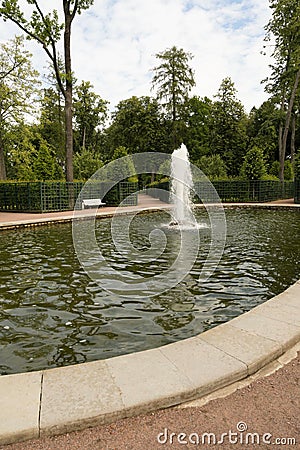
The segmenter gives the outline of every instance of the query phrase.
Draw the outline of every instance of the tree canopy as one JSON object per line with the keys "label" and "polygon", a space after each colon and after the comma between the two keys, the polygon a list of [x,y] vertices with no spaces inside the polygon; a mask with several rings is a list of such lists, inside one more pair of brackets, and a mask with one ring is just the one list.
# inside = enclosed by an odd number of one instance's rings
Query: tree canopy
{"label": "tree canopy", "polygon": [[[65,100],[65,113],[66,177],[67,181],[73,181],[73,140],[72,117],[73,87],[73,79],[71,59],[71,31],[72,23],[76,15],[87,9],[93,4],[93,0],[62,0],[62,8],[64,16],[64,23],[60,23],[58,13],[55,9],[48,13],[44,13],[40,6],[38,0],[26,0],[33,8],[30,18],[26,18],[24,13],[21,8],[18,0],[3,0],[0,9],[0,15],[5,21],[9,20],[14,23],[31,39],[41,45],[52,63],[59,88]],[[63,32],[64,50],[64,73],[60,72],[58,52],[57,45],[61,38]]]}
{"label": "tree canopy", "polygon": [[[266,27],[266,35],[265,40],[268,42],[275,42],[272,55],[274,59],[274,63],[270,66],[271,70],[271,75],[265,80],[266,84],[266,89],[273,97],[280,107],[280,122],[278,132],[278,139],[280,170],[279,176],[282,181],[284,178],[284,166],[287,150],[287,143],[291,125],[295,126],[296,121],[295,115],[299,108],[300,60],[300,4],[299,0],[270,0],[270,6],[272,10],[272,16]],[[291,137],[292,141],[295,137],[295,129],[293,129]],[[298,95],[298,107],[294,106]]]}
{"label": "tree canopy", "polygon": [[153,69],[154,75],[152,81],[152,88],[156,88],[156,98],[160,101],[166,112],[166,118],[172,121],[174,149],[179,144],[182,139],[181,130],[182,132],[182,123],[185,119],[185,105],[188,100],[191,89],[195,86],[194,73],[192,69],[189,65],[189,61],[193,58],[192,54],[174,46],[173,47],[155,55],[161,63]]}
{"label": "tree canopy", "polygon": [[17,36],[6,44],[0,44],[0,139],[0,180],[6,180],[6,172],[5,155],[7,152],[6,148],[8,139],[8,133],[12,126],[17,124],[24,120],[27,114],[33,114],[35,106],[35,97],[37,93],[38,81],[38,72],[32,68],[31,55],[24,47],[24,37]]}

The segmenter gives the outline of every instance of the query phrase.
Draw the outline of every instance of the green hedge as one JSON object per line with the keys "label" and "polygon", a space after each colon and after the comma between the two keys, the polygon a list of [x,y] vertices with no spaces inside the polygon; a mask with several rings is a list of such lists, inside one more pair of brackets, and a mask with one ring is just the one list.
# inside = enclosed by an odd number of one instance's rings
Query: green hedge
{"label": "green hedge", "polygon": [[[279,181],[267,180],[250,181],[236,180],[227,180],[225,181],[214,181],[212,182],[222,202],[265,202],[294,197],[294,182],[287,181],[283,183]],[[197,196],[192,200],[195,202],[214,202],[218,199],[215,193],[211,188],[211,184],[205,181],[195,182],[195,190],[199,193],[199,197]],[[147,190],[148,194],[165,202],[169,202],[169,194],[165,191],[169,191],[169,185],[168,181],[163,183],[152,183]]]}
{"label": "green hedge", "polygon": [[[52,182],[4,182],[0,183],[0,211],[33,212],[63,211],[68,210],[72,210],[75,204],[79,208],[83,199],[92,198],[100,198],[109,206],[119,205],[122,201],[124,205],[133,205],[137,204],[137,183],[121,182],[111,188],[109,183],[93,181],[88,183],[80,182],[69,183],[65,182]],[[85,186],[84,191],[81,190]]]}
{"label": "green hedge", "polygon": [[295,203],[299,204],[300,202],[300,179],[296,179],[295,182],[295,198],[294,196]]}

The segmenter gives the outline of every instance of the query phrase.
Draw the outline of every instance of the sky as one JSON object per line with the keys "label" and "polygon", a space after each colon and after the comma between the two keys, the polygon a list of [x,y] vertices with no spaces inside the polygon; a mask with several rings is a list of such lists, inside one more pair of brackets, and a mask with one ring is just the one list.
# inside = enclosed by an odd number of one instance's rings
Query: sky
{"label": "sky", "polygon": [[[253,106],[259,107],[267,98],[261,80],[267,77],[269,73],[270,56],[265,56],[261,54],[265,32],[264,27],[270,19],[271,13],[268,0],[94,0],[94,4],[90,9],[75,17],[72,30],[72,45],[73,69],[78,82],[82,80],[90,81],[96,93],[109,102],[111,111],[121,101],[133,96],[156,95],[151,89],[152,69],[160,63],[155,55],[175,45],[194,56],[189,64],[194,70],[196,85],[191,93],[200,97],[206,96],[212,99],[217,92],[222,80],[226,77],[230,76],[237,90],[237,96],[249,113]],[[34,66],[42,73],[47,73],[47,56],[33,41],[28,44],[33,57]],[[16,26],[0,19],[0,42],[5,42],[20,32]],[[62,0],[40,0],[39,3],[44,10],[50,7],[62,11]],[[24,0],[18,2],[29,12],[29,7]]]}

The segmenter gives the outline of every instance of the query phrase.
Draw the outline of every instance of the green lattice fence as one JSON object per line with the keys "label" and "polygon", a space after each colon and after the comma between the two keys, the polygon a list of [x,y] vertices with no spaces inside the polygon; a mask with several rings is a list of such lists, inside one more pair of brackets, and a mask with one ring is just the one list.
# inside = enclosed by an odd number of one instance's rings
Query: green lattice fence
{"label": "green lattice fence", "polygon": [[299,204],[300,202],[300,179],[296,179],[295,182],[295,192],[294,199],[295,203]]}
{"label": "green lattice fence", "polygon": [[[81,207],[83,199],[101,198],[108,206],[112,206],[119,205],[122,201],[124,206],[137,204],[137,183],[121,182],[111,188],[111,183],[99,182],[90,182],[86,184],[83,182],[68,183],[64,182],[52,182],[4,182],[0,183],[0,211],[33,212],[63,211],[68,210],[72,210],[78,197],[77,206]],[[85,188],[83,192],[81,191],[85,184]]]}
{"label": "green lattice fence", "polygon": [[[238,180],[227,180],[225,181],[214,181],[213,184],[222,202],[265,202],[294,197],[294,182],[284,182],[269,180],[248,181]],[[201,201],[206,202],[215,202],[217,197],[209,182],[203,181],[195,182],[195,190],[199,193],[199,197],[195,196],[194,201],[197,202]],[[169,183],[166,182],[162,183],[153,183],[147,190],[148,194],[165,202],[169,202],[168,193],[165,192],[169,190]]]}

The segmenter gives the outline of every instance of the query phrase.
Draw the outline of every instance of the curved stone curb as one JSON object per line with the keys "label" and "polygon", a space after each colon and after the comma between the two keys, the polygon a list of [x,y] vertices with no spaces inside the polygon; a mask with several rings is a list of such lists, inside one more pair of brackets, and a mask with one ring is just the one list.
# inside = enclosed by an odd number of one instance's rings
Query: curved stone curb
{"label": "curved stone curb", "polygon": [[0,443],[3,444],[41,436],[62,433],[162,408],[171,406],[206,395],[252,374],[280,356],[288,349],[300,340],[300,280],[283,293],[246,313],[228,322],[192,338],[158,348],[100,361],[24,374],[10,375],[0,377]]}

